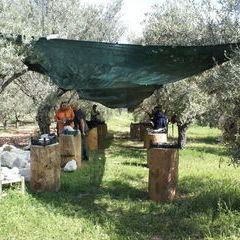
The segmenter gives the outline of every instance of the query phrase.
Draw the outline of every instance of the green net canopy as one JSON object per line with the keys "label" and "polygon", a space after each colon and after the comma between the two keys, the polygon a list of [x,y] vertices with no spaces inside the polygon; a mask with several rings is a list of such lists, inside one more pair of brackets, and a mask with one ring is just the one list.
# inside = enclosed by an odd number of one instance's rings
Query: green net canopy
{"label": "green net canopy", "polygon": [[48,75],[52,80],[56,84],[61,88],[67,90],[76,90],[81,98],[99,102],[109,107],[133,107],[141,103],[144,99],[152,94],[154,90],[165,84],[174,82],[202,72],[228,60],[226,54],[230,52],[237,47],[237,44],[230,44],[207,46],[178,46],[174,47],[170,46],[120,44],[86,41],[82,41],[59,39],[46,40],[44,37],[35,42],[32,53],[25,61],[29,69],[41,73]]}

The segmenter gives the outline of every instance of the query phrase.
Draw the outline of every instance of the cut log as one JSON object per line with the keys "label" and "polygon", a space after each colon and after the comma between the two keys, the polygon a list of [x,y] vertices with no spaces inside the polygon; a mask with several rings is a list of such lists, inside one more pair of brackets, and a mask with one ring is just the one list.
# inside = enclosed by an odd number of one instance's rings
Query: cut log
{"label": "cut log", "polygon": [[79,134],[75,135],[60,135],[59,138],[60,149],[61,161],[61,165],[63,168],[66,164],[68,162],[72,160],[76,160],[77,166],[79,168],[81,167],[82,153],[81,155],[82,148],[81,150],[82,146],[81,140],[82,142],[81,135],[82,134]]}
{"label": "cut log", "polygon": [[58,143],[50,145],[44,146],[32,145],[31,148],[31,174],[30,185],[33,190],[38,192],[51,191],[58,191],[60,188],[60,184],[61,162],[59,145]]}
{"label": "cut log", "polygon": [[147,128],[149,128],[149,126],[144,126],[146,125],[142,124],[140,126],[140,140],[143,141],[144,141],[145,137],[147,133]]}
{"label": "cut log", "polygon": [[156,143],[166,143],[167,141],[167,134],[165,133],[157,133],[147,132],[147,133],[144,140],[144,147],[148,149],[149,147],[150,149],[150,145]]}
{"label": "cut log", "polygon": [[148,151],[149,173],[149,185],[148,183],[149,198],[154,201],[159,202],[165,202],[171,200],[175,197],[178,178],[179,149],[170,148],[172,149],[160,148],[149,148]]}
{"label": "cut log", "polygon": [[131,123],[130,128],[130,135],[131,139],[140,139],[140,128],[141,124],[139,123]]}
{"label": "cut log", "polygon": [[101,124],[97,126],[98,142],[98,148],[101,144],[105,139],[107,135],[107,125],[105,124]]}
{"label": "cut log", "polygon": [[98,134],[97,127],[95,128],[93,128],[89,130],[87,137],[87,141],[88,149],[91,150],[98,150]]}
{"label": "cut log", "polygon": [[101,148],[102,146],[102,144],[105,139],[107,135],[107,125],[105,124],[101,124],[96,127],[89,130],[87,137],[87,142],[89,151],[90,150],[97,150]]}

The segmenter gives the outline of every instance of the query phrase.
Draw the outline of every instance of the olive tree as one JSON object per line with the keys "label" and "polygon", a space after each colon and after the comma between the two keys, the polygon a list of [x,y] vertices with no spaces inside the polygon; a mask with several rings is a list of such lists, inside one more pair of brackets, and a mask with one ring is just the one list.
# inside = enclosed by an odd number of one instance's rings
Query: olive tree
{"label": "olive tree", "polygon": [[[236,42],[239,36],[239,18],[235,11],[239,11],[239,3],[235,0],[230,3],[226,1],[219,1],[219,5],[214,5],[209,1],[180,0],[182,1],[170,0],[154,7],[146,16],[144,23],[144,30],[141,42],[147,44],[174,45],[195,45],[214,44],[230,42]],[[185,134],[187,127],[203,114],[217,104],[218,99],[205,88],[205,79],[211,79],[216,72],[216,69],[190,79],[182,80],[177,83],[167,85],[142,105],[147,104],[147,107],[155,105],[157,101],[167,110],[167,114],[173,114],[177,116],[177,122],[179,134],[178,142],[182,148],[185,144]],[[212,84],[208,90],[213,88]]]}
{"label": "olive tree", "polygon": [[14,121],[17,128],[21,120],[25,120],[27,116],[31,114],[32,109],[34,109],[34,105],[32,101],[26,95],[21,92],[15,84],[10,84],[12,85],[7,86],[5,91],[0,95],[1,108],[0,115],[0,120],[3,124],[5,130],[6,129],[9,122]]}
{"label": "olive tree", "polygon": [[[82,4],[80,0],[69,0],[65,1],[51,0],[15,0],[11,1],[3,0],[3,5],[1,9],[0,16],[3,20],[0,24],[2,30],[7,33],[9,26],[14,25],[12,31],[16,34],[20,34],[29,39],[28,44],[37,39],[39,36],[44,37],[57,33],[60,38],[66,38],[84,40],[109,41],[116,42],[121,36],[124,30],[119,17],[122,4],[121,0],[114,1],[107,5],[91,6],[93,5]],[[34,80],[30,88],[29,82],[34,78],[39,81],[44,83],[43,78],[28,73],[28,75],[21,77],[17,84],[21,86],[21,90],[31,97],[34,101],[34,98],[40,100],[37,116],[38,123],[42,132],[49,132],[49,127],[50,119],[49,112],[64,92],[48,83],[43,87],[49,95],[44,94],[44,99],[42,99],[43,96],[34,97],[34,92],[36,92],[36,87],[41,86],[41,84],[36,85]],[[1,58],[2,62],[7,65],[10,63],[14,73],[18,73],[15,65],[12,59]],[[26,56],[26,53],[21,59],[17,58],[17,65]],[[13,56],[19,56],[18,52],[13,49]],[[25,67],[21,62],[20,69],[26,71]],[[6,48],[9,52],[9,48],[6,45]],[[4,71],[0,68],[0,73]],[[42,93],[41,89],[39,92]]]}

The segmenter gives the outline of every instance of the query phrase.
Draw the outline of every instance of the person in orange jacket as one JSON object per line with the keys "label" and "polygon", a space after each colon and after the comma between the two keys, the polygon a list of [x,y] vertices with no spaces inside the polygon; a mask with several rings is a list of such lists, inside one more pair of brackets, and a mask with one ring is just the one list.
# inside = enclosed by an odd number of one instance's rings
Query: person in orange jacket
{"label": "person in orange jacket", "polygon": [[73,121],[74,117],[74,113],[72,109],[68,103],[66,102],[61,102],[60,107],[56,112],[54,118],[57,123],[57,131],[58,135],[62,133],[62,129],[66,126],[71,126],[72,128],[74,127],[74,123]]}

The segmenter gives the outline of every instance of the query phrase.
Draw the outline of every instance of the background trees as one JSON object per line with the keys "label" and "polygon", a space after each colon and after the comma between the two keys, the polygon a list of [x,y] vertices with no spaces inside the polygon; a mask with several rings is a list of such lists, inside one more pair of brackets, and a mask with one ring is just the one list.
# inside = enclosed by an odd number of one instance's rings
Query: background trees
{"label": "background trees", "polygon": [[[2,20],[0,23],[0,28],[2,32],[1,45],[0,85],[5,87],[14,80],[17,79],[16,83],[23,92],[34,101],[35,106],[39,106],[37,113],[37,118],[39,126],[42,132],[49,132],[50,116],[50,112],[59,99],[64,93],[55,86],[53,86],[47,78],[35,73],[29,72],[26,73],[26,68],[22,61],[26,55],[26,49],[31,46],[31,42],[33,38],[38,39],[38,37],[45,37],[56,33],[58,37],[83,40],[90,40],[115,42],[119,39],[123,32],[124,28],[120,21],[119,16],[122,4],[121,0],[112,1],[109,5],[101,5],[95,6],[82,4],[80,0],[69,0],[65,1],[49,0],[17,0],[11,1],[3,0],[1,6],[0,16]],[[17,35],[23,36],[21,45],[16,44]],[[14,39],[13,43],[9,43],[9,39],[5,39],[8,34]]]}
{"label": "background trees", "polygon": [[[194,45],[215,44],[239,41],[240,21],[240,6],[239,1],[234,0],[228,1],[218,1],[218,4],[213,4],[209,1],[203,1],[186,0],[178,1],[172,0],[156,6],[146,16],[144,23],[144,27],[143,38],[139,41],[146,44],[154,43],[164,45]],[[155,94],[145,101],[141,107],[146,109],[157,104],[162,104],[168,116],[177,114],[177,124],[179,131],[179,143],[182,148],[185,142],[185,132],[188,126],[201,116],[210,124],[224,114],[228,114],[237,116],[238,103],[236,90],[239,85],[239,65],[238,52],[236,57],[232,56],[232,60],[228,63],[214,69],[196,77],[180,81],[180,82],[168,85],[154,93]]]}
{"label": "background trees", "polygon": [[[4,90],[13,80],[18,87],[35,106],[31,108],[34,113],[38,107],[37,118],[42,132],[49,131],[50,114],[55,104],[57,104],[61,96],[68,93],[61,92],[48,78],[28,71],[22,61],[31,48],[31,41],[41,36],[45,37],[53,34],[63,38],[116,42],[125,30],[120,20],[121,0],[113,1],[107,5],[99,5],[95,6],[84,4],[79,0],[67,0],[63,2],[55,0],[15,0],[11,1],[1,0],[0,5],[0,27],[1,31],[0,40],[0,92]],[[216,125],[220,116],[224,116],[229,119],[224,126],[231,125],[230,122],[234,122],[236,131],[226,133],[229,127],[225,127],[225,134],[231,134],[225,139],[232,139],[231,146],[235,146],[239,127],[239,94],[237,90],[239,86],[239,51],[232,56],[228,56],[232,59],[227,63],[203,74],[193,78],[184,80],[178,83],[170,84],[155,92],[153,96],[145,101],[140,108],[148,108],[154,106],[157,102],[163,104],[169,116],[177,114],[177,123],[179,130],[179,143],[184,147],[185,137],[185,131],[190,124],[197,120],[205,124]],[[143,23],[144,27],[142,39],[132,39],[133,42],[139,42],[145,44],[178,45],[197,45],[226,43],[239,41],[240,31],[240,2],[236,0],[220,0],[216,1],[196,0],[171,0],[155,6],[147,14]],[[84,102],[87,107],[89,103]]]}

